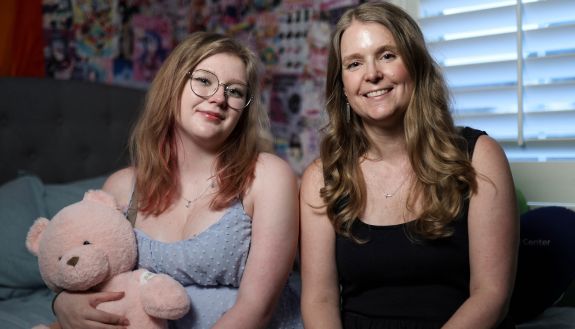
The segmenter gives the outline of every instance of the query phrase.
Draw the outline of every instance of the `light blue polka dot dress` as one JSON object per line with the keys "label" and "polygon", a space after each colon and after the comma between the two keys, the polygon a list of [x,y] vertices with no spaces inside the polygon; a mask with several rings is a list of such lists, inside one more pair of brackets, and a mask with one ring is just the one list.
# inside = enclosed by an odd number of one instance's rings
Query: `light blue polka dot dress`
{"label": "light blue polka dot dress", "polygon": [[[190,311],[185,317],[170,324],[170,329],[209,329],[235,302],[239,285],[245,266],[251,240],[251,219],[245,212],[242,205],[239,201],[226,211],[220,220],[201,233],[191,238],[173,243],[166,243],[154,240],[141,231],[135,229],[139,251],[139,267],[158,273],[168,274],[185,286],[190,297],[192,306]],[[278,304],[275,314],[268,328],[303,328],[299,306],[299,297],[292,285],[286,285]]]}

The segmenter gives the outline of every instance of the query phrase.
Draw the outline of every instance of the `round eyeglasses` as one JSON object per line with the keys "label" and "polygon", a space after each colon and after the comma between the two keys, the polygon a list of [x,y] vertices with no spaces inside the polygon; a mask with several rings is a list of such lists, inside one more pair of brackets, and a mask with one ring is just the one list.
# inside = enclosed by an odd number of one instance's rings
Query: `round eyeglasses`
{"label": "round eyeglasses", "polygon": [[191,90],[198,96],[204,98],[210,97],[218,91],[220,85],[224,87],[224,93],[227,105],[234,110],[242,110],[248,106],[252,99],[248,94],[248,86],[242,83],[237,82],[227,83],[220,83],[218,77],[213,73],[206,70],[199,69],[188,73],[190,81]]}

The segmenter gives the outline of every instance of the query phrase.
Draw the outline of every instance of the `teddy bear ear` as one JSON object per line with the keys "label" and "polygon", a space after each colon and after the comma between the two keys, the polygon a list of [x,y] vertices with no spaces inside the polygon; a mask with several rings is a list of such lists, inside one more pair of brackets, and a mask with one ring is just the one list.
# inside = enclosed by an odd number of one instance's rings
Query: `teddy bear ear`
{"label": "teddy bear ear", "polygon": [[114,197],[110,194],[102,190],[87,190],[89,191],[85,192],[83,200],[88,200],[98,202],[112,208],[117,209],[117,203]]}
{"label": "teddy bear ear", "polygon": [[39,248],[39,243],[41,239],[42,235],[49,223],[48,219],[43,217],[39,217],[33,224],[30,228],[27,234],[26,241],[26,246],[29,251],[36,256],[38,256]]}

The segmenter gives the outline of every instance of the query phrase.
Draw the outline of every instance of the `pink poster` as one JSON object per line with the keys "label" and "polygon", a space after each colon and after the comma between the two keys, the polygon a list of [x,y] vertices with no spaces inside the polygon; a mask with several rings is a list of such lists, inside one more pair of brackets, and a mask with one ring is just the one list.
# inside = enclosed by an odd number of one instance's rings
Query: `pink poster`
{"label": "pink poster", "polygon": [[132,57],[133,67],[133,79],[137,81],[150,82],[154,77],[157,71],[173,47],[172,26],[169,19],[162,17],[152,17],[141,15],[136,15],[132,17],[132,22],[134,37],[134,49]]}

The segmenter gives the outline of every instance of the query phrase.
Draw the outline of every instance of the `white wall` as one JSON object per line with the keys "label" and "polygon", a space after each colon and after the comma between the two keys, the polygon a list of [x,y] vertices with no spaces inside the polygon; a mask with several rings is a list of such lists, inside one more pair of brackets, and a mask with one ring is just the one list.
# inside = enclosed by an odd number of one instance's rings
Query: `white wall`
{"label": "white wall", "polygon": [[530,207],[548,206],[553,205],[564,206],[575,210],[575,162],[511,162],[511,168],[515,184],[525,196]]}

